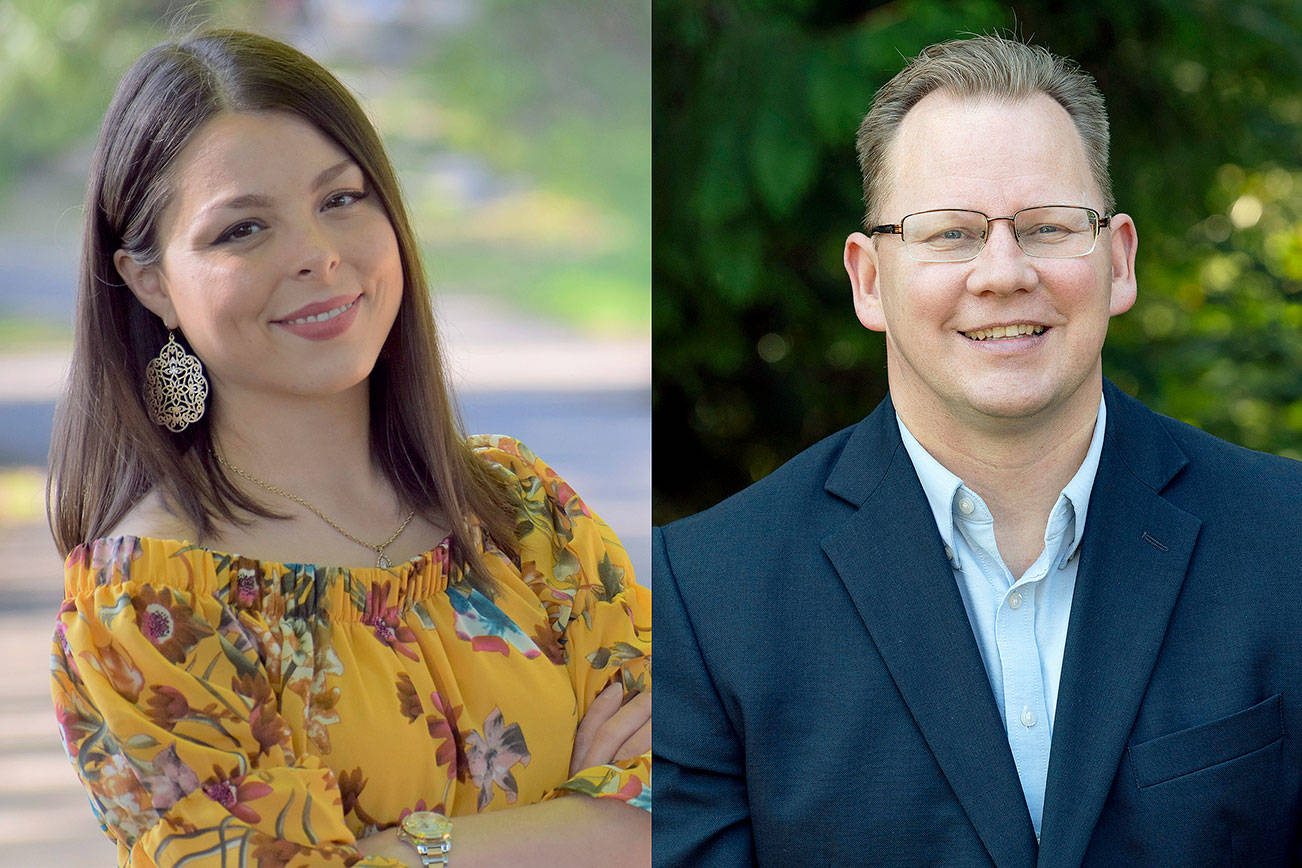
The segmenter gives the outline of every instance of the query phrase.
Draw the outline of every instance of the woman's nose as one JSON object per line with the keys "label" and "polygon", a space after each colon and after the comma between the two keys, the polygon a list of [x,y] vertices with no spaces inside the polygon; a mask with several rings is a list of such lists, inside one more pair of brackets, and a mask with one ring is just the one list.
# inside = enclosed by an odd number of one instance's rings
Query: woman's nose
{"label": "woman's nose", "polygon": [[300,230],[300,246],[296,254],[297,276],[305,278],[312,276],[323,278],[329,277],[339,264],[339,255],[338,246],[328,232],[315,221],[311,221]]}

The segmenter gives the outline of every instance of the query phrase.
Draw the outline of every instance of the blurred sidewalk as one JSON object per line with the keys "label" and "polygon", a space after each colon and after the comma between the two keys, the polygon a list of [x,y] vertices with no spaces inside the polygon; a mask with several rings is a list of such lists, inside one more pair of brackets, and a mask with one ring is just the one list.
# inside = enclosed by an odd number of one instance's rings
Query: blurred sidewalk
{"label": "blurred sidewalk", "polygon": [[[650,541],[650,338],[593,341],[558,326],[520,315],[493,299],[448,295],[437,300],[437,314],[468,432],[512,434],[550,463],[620,535],[644,584],[649,581]],[[101,866],[113,864],[113,850],[96,827],[84,794],[60,746],[49,696],[48,676],[51,624],[61,598],[61,565],[44,521],[31,504],[10,517],[0,504],[0,739],[0,866]],[[0,470],[27,466],[27,500],[37,498],[54,404],[67,370],[67,351],[4,352],[0,347]]]}

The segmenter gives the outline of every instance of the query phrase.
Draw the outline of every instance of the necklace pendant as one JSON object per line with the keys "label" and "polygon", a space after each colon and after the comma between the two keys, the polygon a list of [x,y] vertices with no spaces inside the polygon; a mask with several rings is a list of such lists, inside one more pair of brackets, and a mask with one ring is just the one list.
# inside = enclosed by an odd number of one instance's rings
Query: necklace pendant
{"label": "necklace pendant", "polygon": [[391,562],[383,552],[378,552],[376,563],[377,568],[387,569],[391,566]]}

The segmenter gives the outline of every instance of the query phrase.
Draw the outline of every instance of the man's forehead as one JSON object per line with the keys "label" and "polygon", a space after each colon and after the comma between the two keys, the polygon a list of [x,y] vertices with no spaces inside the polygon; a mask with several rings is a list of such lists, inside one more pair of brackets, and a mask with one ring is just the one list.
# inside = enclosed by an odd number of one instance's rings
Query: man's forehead
{"label": "man's forehead", "polygon": [[[889,183],[886,199],[916,210],[935,207],[995,207],[996,202],[961,202],[944,196],[973,196],[984,199],[1006,193],[1008,198],[1052,196],[1063,197],[1054,204],[1086,204],[1095,186],[1082,140],[1065,108],[1041,92],[1026,97],[966,96],[938,90],[919,101],[902,120],[887,153]],[[1029,201],[1025,204],[1049,204],[1044,201]]]}
{"label": "man's forehead", "polygon": [[990,95],[960,95],[947,90],[937,90],[924,97],[907,112],[896,131],[894,144],[902,141],[913,147],[925,146],[954,149],[974,144],[983,146],[993,142],[1013,142],[1030,135],[1058,134],[1079,137],[1072,119],[1063,106],[1046,94],[1039,92],[1017,97]]}

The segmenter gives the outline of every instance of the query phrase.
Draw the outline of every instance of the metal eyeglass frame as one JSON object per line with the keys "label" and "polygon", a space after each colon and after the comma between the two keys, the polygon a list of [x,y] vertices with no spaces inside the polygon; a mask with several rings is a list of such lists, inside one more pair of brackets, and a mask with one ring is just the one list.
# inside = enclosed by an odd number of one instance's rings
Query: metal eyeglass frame
{"label": "metal eyeglass frame", "polygon": [[[981,215],[986,221],[986,228],[980,245],[972,255],[959,259],[919,259],[910,252],[909,245],[904,245],[906,253],[915,261],[926,262],[964,262],[973,260],[985,249],[991,230],[991,224],[996,221],[1009,221],[1018,247],[1028,256],[1038,258],[1057,259],[1076,258],[1089,255],[1097,247],[1097,241],[1102,229],[1109,226],[1112,215],[1103,215],[1090,207],[1076,205],[1046,204],[1019,209],[1009,216],[991,217],[982,212],[970,209],[945,208],[941,209],[929,209],[904,215],[898,223],[873,226],[868,231],[869,237],[879,234],[889,234],[900,235],[903,242],[903,223],[910,217],[922,214],[944,212],[958,212]],[[1027,251],[1022,244],[1022,238],[1017,234],[1015,218],[1022,213],[1043,208],[1071,208],[1085,211],[1092,215],[1093,238],[1089,249],[1083,252],[1066,256],[1047,256]]]}

